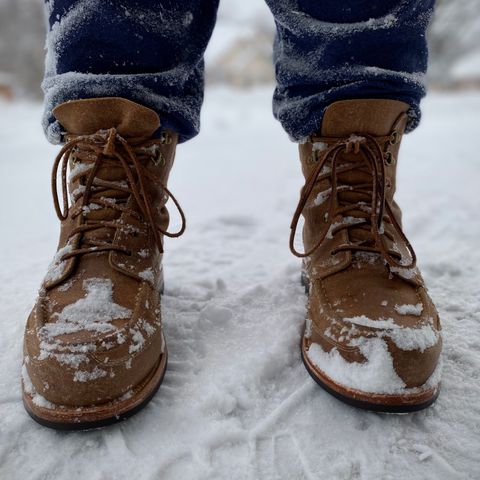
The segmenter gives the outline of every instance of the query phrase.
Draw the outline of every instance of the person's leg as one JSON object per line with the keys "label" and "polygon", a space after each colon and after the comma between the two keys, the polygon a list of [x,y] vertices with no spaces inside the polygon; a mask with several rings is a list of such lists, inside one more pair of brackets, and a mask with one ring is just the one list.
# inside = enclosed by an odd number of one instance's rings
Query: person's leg
{"label": "person's leg", "polygon": [[56,143],[60,142],[61,128],[51,113],[54,107],[66,101],[94,97],[122,97],[139,103],[152,109],[160,115],[163,126],[178,133],[182,142],[197,134],[199,129],[199,115],[203,97],[203,55],[215,23],[218,0],[130,0],[123,2],[108,0],[51,0],[46,2],[48,16],[47,55],[45,78],[43,84],[45,96],[45,111],[43,123],[49,140]]}
{"label": "person's leg", "polygon": [[425,74],[427,66],[426,30],[432,14],[434,0],[318,0],[266,0],[274,15],[277,27],[277,35],[275,43],[275,64],[278,85],[274,97],[274,113],[290,136],[297,141],[301,141],[319,129],[323,114],[327,106],[336,100],[362,98],[396,99],[410,104],[408,132],[418,124],[420,116],[419,103],[425,92]]}
{"label": "person's leg", "polygon": [[[57,252],[44,279],[35,305],[27,321],[24,344],[23,397],[26,409],[38,423],[61,429],[80,429],[103,426],[134,414],[150,400],[162,381],[167,366],[167,352],[161,317],[162,265],[164,236],[177,237],[184,232],[185,219],[180,206],[166,187],[178,140],[187,140],[198,132],[203,90],[203,53],[213,28],[218,0],[191,0],[180,2],[169,0],[132,0],[121,2],[110,0],[57,0],[47,3],[50,21],[47,69],[44,85],[46,97],[45,125],[49,140],[65,143],[54,163],[52,183],[55,208],[61,223],[61,233]],[[169,231],[168,197],[172,199],[180,214],[182,225],[177,232]],[[61,170],[62,202],[58,197],[56,176]]]}
{"label": "person's leg", "polygon": [[[292,223],[290,247],[294,254],[305,259],[303,280],[310,294],[302,351],[305,366],[315,380],[328,391],[345,402],[367,409],[391,412],[407,412],[428,407],[438,396],[441,342],[439,318],[416,265],[416,256],[401,227],[401,212],[395,201],[397,159],[402,135],[415,127],[419,119],[419,102],[424,93],[424,76],[427,64],[426,30],[432,11],[433,0],[286,0],[282,2],[268,0],[278,26],[275,53],[278,85],[274,100],[274,112],[292,138],[299,141],[300,158],[306,181]],[[303,231],[304,251],[299,252],[295,245],[295,233],[301,214],[305,220]]]}

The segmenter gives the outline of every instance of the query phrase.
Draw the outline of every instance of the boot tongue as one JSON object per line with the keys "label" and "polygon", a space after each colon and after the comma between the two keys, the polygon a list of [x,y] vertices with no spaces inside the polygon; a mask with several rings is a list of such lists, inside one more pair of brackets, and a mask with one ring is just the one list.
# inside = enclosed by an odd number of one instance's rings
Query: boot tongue
{"label": "boot tongue", "polygon": [[[335,102],[326,109],[322,123],[321,136],[347,138],[354,134],[360,135],[365,134],[375,136],[384,136],[390,134],[392,126],[401,114],[408,111],[409,105],[400,101],[390,100],[367,99],[363,100],[348,100]],[[338,193],[339,200],[348,203],[356,203],[362,198],[347,189],[354,186],[371,183],[372,179],[366,160],[352,154],[341,154],[340,165],[354,161],[359,161],[367,168],[351,170],[338,174],[338,183],[344,187]],[[354,242],[367,240],[371,238],[371,234],[363,228],[349,228],[349,239]],[[354,217],[362,217],[359,212],[353,211],[347,215]]]}
{"label": "boot tongue", "polygon": [[[94,134],[101,130],[115,128],[118,134],[125,138],[151,137],[160,125],[159,117],[153,110],[123,98],[98,98],[72,101],[64,103],[54,109],[53,114],[69,135],[89,135]],[[96,195],[92,195],[88,206],[84,208],[84,217],[86,221],[114,221],[120,217],[120,212],[116,209],[104,207],[95,203],[95,198],[99,196],[108,198],[114,203],[124,203],[129,196],[119,190],[113,189]],[[117,167],[112,168],[102,164],[96,173],[96,178],[117,183],[127,188],[126,172],[119,163]],[[111,228],[100,228],[85,232],[83,236],[86,240],[91,239],[111,241],[113,232]],[[70,191],[81,187],[78,179],[74,185],[70,183]],[[74,173],[76,168],[84,168],[82,163],[76,167],[71,164],[71,173]],[[88,169],[86,169],[84,177],[88,176]]]}
{"label": "boot tongue", "polygon": [[374,136],[383,136],[389,134],[392,126],[401,113],[406,113],[409,109],[409,105],[403,102],[392,100],[366,99],[362,100],[348,100],[336,102],[330,105],[325,111],[322,123],[321,131],[321,135],[329,137],[348,137],[352,134],[368,134]]}
{"label": "boot tongue", "polygon": [[90,135],[102,130],[107,130],[114,127],[120,135],[127,138],[144,137],[151,137],[161,124],[158,116],[153,110],[131,101],[123,98],[112,97],[113,98],[83,99],[62,103],[53,110],[53,115],[63,127],[67,133],[77,135]]}

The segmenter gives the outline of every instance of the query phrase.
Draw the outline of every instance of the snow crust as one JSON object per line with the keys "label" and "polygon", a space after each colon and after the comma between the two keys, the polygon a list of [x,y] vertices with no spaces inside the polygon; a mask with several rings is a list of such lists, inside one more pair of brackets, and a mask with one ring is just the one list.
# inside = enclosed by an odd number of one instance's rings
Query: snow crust
{"label": "snow crust", "polygon": [[115,326],[112,324],[112,320],[128,318],[132,315],[132,311],[118,304],[113,301],[113,285],[110,279],[93,278],[84,281],[83,285],[86,292],[85,297],[81,298],[74,303],[66,306],[57,316],[57,321],[48,323],[41,327],[40,332],[41,337],[52,339],[60,335],[74,333],[85,330],[100,333],[115,330]]}
{"label": "snow crust", "polygon": [[83,371],[77,370],[74,374],[74,381],[77,382],[86,382],[93,381],[106,376],[108,372],[104,370],[99,368],[100,367],[96,367],[91,371]]}
{"label": "snow crust", "polygon": [[[96,344],[65,344],[57,338],[62,335],[86,331],[101,333],[114,332],[116,328],[112,320],[128,318],[132,316],[132,311],[113,302],[113,286],[110,279],[92,278],[84,281],[85,296],[72,304],[65,306],[62,311],[58,314],[55,322],[47,323],[39,329],[40,345],[40,352],[37,359],[41,361],[50,358],[54,358],[61,364],[74,369],[74,381],[84,382],[104,377],[107,373],[97,367],[92,371],[84,371],[79,369],[90,362],[88,354],[96,350]],[[125,339],[119,330],[116,335],[118,344],[124,343]],[[104,343],[103,348],[111,348],[108,344]]]}
{"label": "snow crust", "polygon": [[390,271],[396,274],[405,279],[413,279],[418,273],[418,269],[416,268],[393,267],[392,267],[390,267]]}
{"label": "snow crust", "polygon": [[344,360],[336,348],[327,353],[317,344],[312,344],[308,352],[308,356],[313,362],[317,366],[336,382],[348,387],[363,391],[382,394],[387,394],[400,393],[406,390],[404,383],[394,370],[392,358],[384,341],[378,338],[364,340],[359,346],[361,352],[367,360],[365,363],[350,363]]}
{"label": "snow crust", "polygon": [[408,351],[417,349],[423,352],[426,349],[435,345],[439,339],[439,335],[433,328],[433,319],[429,319],[428,323],[417,328],[402,327],[395,323],[392,318],[384,319],[377,319],[373,320],[363,315],[361,316],[344,318],[343,321],[355,325],[364,326],[377,331],[375,335],[379,338],[389,337],[400,349]]}
{"label": "snow crust", "polygon": [[73,247],[69,242],[64,247],[60,248],[55,254],[53,259],[48,268],[47,273],[44,280],[46,282],[52,282],[57,280],[61,278],[65,271],[67,264],[67,260],[62,260],[62,257],[66,254],[72,251]]}
{"label": "snow crust", "polygon": [[90,163],[86,163],[78,161],[73,165],[73,167],[70,171],[69,177],[69,181],[73,180],[76,177],[86,173],[87,172],[92,168],[92,164]]}
{"label": "snow crust", "polygon": [[323,142],[314,142],[312,145],[312,150],[315,152],[321,152],[327,150],[328,146],[328,144]]}
{"label": "snow crust", "polygon": [[332,223],[326,236],[327,239],[332,239],[334,234],[334,233],[338,227],[345,225],[353,225],[366,223],[364,218],[355,217],[351,216],[344,216],[346,217],[342,217],[341,221]]}
{"label": "snow crust", "polygon": [[23,385],[26,393],[32,396],[32,402],[39,407],[44,408],[53,409],[57,407],[54,404],[50,402],[37,392],[34,387],[29,376],[25,365],[22,365],[21,376]]}
{"label": "snow crust", "polygon": [[[169,186],[187,213],[188,229],[184,237],[165,241],[166,292],[162,299],[162,312],[170,365],[161,388],[148,407],[128,421],[104,430],[73,434],[58,433],[37,425],[24,413],[20,387],[23,331],[26,319],[58,241],[58,221],[51,206],[50,167],[58,149],[45,142],[38,124],[42,107],[28,104],[0,104],[0,178],[8,179],[0,190],[2,235],[0,239],[0,314],[0,478],[11,480],[158,480],[384,480],[473,480],[478,478],[480,443],[480,381],[479,279],[480,267],[478,204],[480,173],[476,144],[480,107],[480,95],[430,96],[425,103],[423,126],[403,140],[399,164],[398,203],[403,207],[405,231],[416,249],[420,266],[443,322],[444,358],[441,393],[434,407],[412,415],[388,416],[353,409],[332,398],[312,381],[301,362],[299,348],[305,317],[305,294],[299,282],[300,262],[288,253],[288,227],[302,184],[296,145],[291,144],[271,116],[271,88],[251,91],[208,90],[200,137],[179,147]],[[380,338],[374,347],[378,360],[383,353]],[[392,374],[383,378],[400,387]],[[385,305],[385,319],[394,305]],[[84,363],[77,368],[83,372],[91,366]],[[248,13],[248,2],[238,4]],[[172,218],[172,231],[179,224]]]}
{"label": "snow crust", "polygon": [[423,305],[420,303],[414,305],[412,304],[395,305],[395,309],[399,314],[404,315],[409,315],[420,316],[423,310]]}
{"label": "snow crust", "polygon": [[[153,268],[148,268],[144,270],[140,272],[139,271],[139,276],[143,279],[152,283],[154,283],[155,279],[153,270],[151,269]],[[140,256],[143,256],[141,253]]]}

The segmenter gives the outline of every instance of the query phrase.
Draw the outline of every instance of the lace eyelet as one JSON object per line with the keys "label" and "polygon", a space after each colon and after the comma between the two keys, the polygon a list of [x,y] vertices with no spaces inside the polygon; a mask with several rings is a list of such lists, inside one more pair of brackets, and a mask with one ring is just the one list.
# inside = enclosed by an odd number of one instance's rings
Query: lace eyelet
{"label": "lace eyelet", "polygon": [[172,142],[172,136],[165,132],[162,132],[161,135],[160,140],[162,144],[166,145],[170,145]]}
{"label": "lace eyelet", "polygon": [[389,151],[386,151],[384,157],[384,161],[387,166],[390,166],[395,164],[395,158],[393,154]]}
{"label": "lace eyelet", "polygon": [[400,137],[400,133],[396,130],[394,130],[391,135],[391,137],[389,141],[390,145],[396,145],[398,142],[399,144]]}
{"label": "lace eyelet", "polygon": [[166,161],[165,157],[161,151],[159,149],[157,156],[152,159],[154,160],[152,160],[155,166],[160,166],[158,165],[164,166],[166,165]]}

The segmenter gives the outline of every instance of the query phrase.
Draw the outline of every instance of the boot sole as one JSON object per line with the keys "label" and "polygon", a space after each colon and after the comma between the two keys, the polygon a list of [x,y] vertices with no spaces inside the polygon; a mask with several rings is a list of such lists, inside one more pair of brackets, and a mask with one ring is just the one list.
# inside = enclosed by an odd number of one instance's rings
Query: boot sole
{"label": "boot sole", "polygon": [[[376,394],[352,389],[337,383],[310,361],[307,351],[308,351],[305,337],[303,334],[300,347],[301,351],[302,360],[306,369],[315,382],[327,392],[342,402],[354,407],[375,412],[396,414],[409,413],[422,410],[432,405],[436,400],[439,394],[440,389],[440,385],[420,392],[401,395],[394,395]],[[309,281],[305,272],[302,272],[301,281],[307,295],[309,292]]]}
{"label": "boot sole", "polygon": [[135,393],[125,400],[120,398],[101,405],[89,407],[81,407],[59,406],[53,409],[41,407],[34,404],[32,397],[23,390],[23,402],[26,410],[33,420],[44,426],[58,430],[69,431],[86,430],[104,427],[125,420],[143,409],[155,395],[161,384],[165,375],[168,355],[166,348],[153,370],[140,384],[135,387]]}

